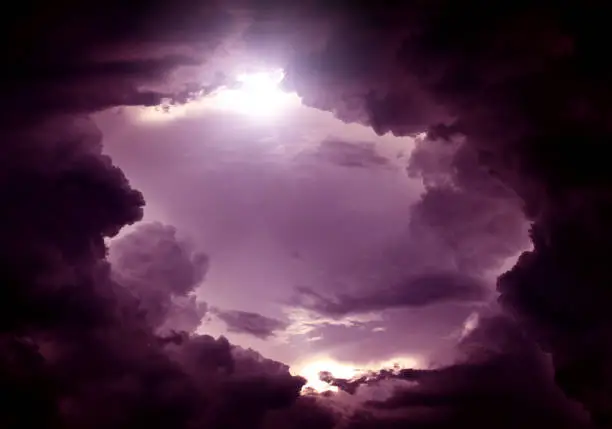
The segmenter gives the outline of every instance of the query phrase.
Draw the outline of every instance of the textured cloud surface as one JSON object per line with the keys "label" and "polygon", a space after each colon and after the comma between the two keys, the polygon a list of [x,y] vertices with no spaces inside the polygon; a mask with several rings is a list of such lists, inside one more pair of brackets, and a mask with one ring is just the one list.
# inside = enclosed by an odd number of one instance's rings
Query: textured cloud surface
{"label": "textured cloud surface", "polygon": [[[363,5],[342,10],[328,8],[333,24],[325,44],[298,58],[290,69],[290,80],[308,102],[337,112],[343,118],[365,121],[378,130],[402,134],[428,131],[428,141],[462,139],[467,151],[473,153],[482,171],[487,172],[519,196],[526,216],[533,221],[531,236],[534,249],[523,254],[516,267],[500,279],[501,302],[553,357],[557,380],[566,393],[585,403],[596,421],[606,425],[610,420],[611,386],[609,364],[609,312],[603,303],[608,301],[609,272],[603,259],[611,231],[605,219],[610,209],[610,177],[604,152],[610,142],[610,65],[605,63],[597,46],[604,36],[611,11],[608,3],[495,2],[437,2],[392,8]],[[477,175],[465,176],[456,185],[470,192],[495,192],[487,186],[483,189]],[[452,159],[459,163],[460,149]]]}
{"label": "textured cloud surface", "polygon": [[[7,208],[2,215],[2,315],[0,319],[0,386],[8,395],[0,408],[0,421],[3,427],[77,428],[178,427],[256,427],[267,409],[289,405],[297,396],[303,381],[290,375],[284,366],[270,376],[263,359],[235,358],[228,340],[180,333],[160,337],[155,331],[172,320],[173,312],[206,271],[206,258],[188,253],[175,238],[173,229],[159,225],[147,225],[117,242],[117,271],[113,274],[106,257],[105,239],[116,235],[122,227],[140,220],[144,202],[141,193],[132,189],[122,172],[102,153],[101,134],[86,115],[111,106],[160,104],[164,99],[184,101],[192,91],[187,84],[173,93],[144,86],[163,83],[163,78],[177,66],[196,63],[193,58],[175,53],[185,45],[196,46],[209,35],[213,45],[220,36],[213,27],[223,21],[212,3],[198,13],[177,8],[178,14],[161,9],[148,20],[139,19],[143,7],[112,4],[84,8],[73,2],[29,11],[31,1],[17,6],[3,27],[2,47],[9,65],[3,86],[6,102],[2,109],[2,185],[0,193]],[[5,40],[20,40],[19,44],[6,45]],[[246,374],[239,368],[250,366]]]}
{"label": "textured cloud surface", "polygon": [[[382,2],[285,1],[86,3],[67,1],[56,5],[21,2],[2,18],[0,43],[5,60],[1,125],[2,196],[0,268],[0,388],[11,393],[0,407],[0,424],[9,427],[207,427],[236,428],[292,424],[302,412],[312,416],[307,422],[324,427],[332,420],[327,412],[308,412],[318,402],[296,399],[303,380],[290,375],[286,368],[231,346],[226,339],[177,333],[161,337],[157,331],[201,275],[202,260],[186,258],[168,239],[169,230],[149,231],[144,242],[152,251],[130,251],[117,261],[126,282],[111,274],[104,241],[142,217],[143,197],[102,151],[102,135],[87,115],[114,106],[169,106],[202,96],[225,81],[225,71],[257,56],[286,67],[287,83],[310,105],[330,111],[343,120],[361,122],[377,131],[416,136],[425,131],[407,170],[423,180],[426,192],[416,204],[397,257],[402,269],[367,283],[372,289],[429,268],[482,282],[515,252],[526,248],[525,219],[531,221],[531,247],[497,283],[502,308],[514,317],[526,335],[516,342],[512,333],[502,352],[431,371],[405,373],[417,387],[367,405],[349,418],[348,427],[453,427],[474,425],[483,427],[570,426],[574,416],[561,413],[571,408],[549,382],[552,376],[564,393],[582,403],[596,425],[609,426],[612,419],[611,324],[608,249],[612,237],[609,159],[612,68],[600,45],[608,38],[612,5],[602,1],[440,1],[390,5]],[[327,144],[318,155],[361,172],[380,160]],[[356,225],[339,218],[331,223],[312,215],[313,229],[286,234],[307,244],[315,231],[330,235]],[[436,284],[426,295],[411,295],[412,282],[400,285],[394,300],[423,303],[447,295],[455,281]],[[319,205],[345,204],[334,190],[312,186]],[[533,341],[551,356],[554,375],[546,374],[539,351],[528,345]],[[336,313],[351,312],[324,299],[314,305]],[[350,307],[365,308],[360,298],[343,290]],[[390,304],[383,291],[374,302],[376,308]],[[322,261],[339,252],[332,248],[315,256]],[[289,411],[268,418],[267,410],[280,407]],[[159,269],[150,267],[147,258],[160,262]],[[492,337],[508,338],[504,329]],[[363,235],[353,234],[355,248]],[[138,283],[150,279],[151,289]]]}
{"label": "textured cloud surface", "polygon": [[324,373],[321,377],[353,395],[354,400],[365,401],[364,405],[348,418],[348,426],[358,428],[381,427],[454,427],[460,426],[480,428],[492,427],[513,428],[529,425],[546,425],[552,427],[577,428],[584,424],[584,415],[578,407],[567,400],[556,388],[551,378],[548,360],[537,349],[510,321],[498,318],[484,320],[458,347],[463,350],[463,358],[455,364],[437,369],[411,369],[375,372],[354,380],[335,379]]}
{"label": "textured cloud surface", "polygon": [[192,333],[196,330],[207,309],[206,303],[196,302],[195,296],[189,296],[203,279],[208,269],[209,262],[207,254],[192,251],[176,237],[175,228],[157,223],[140,225],[132,232],[114,241],[111,247],[110,260],[117,281],[129,290],[138,300],[140,309],[148,322],[162,332],[174,330]]}

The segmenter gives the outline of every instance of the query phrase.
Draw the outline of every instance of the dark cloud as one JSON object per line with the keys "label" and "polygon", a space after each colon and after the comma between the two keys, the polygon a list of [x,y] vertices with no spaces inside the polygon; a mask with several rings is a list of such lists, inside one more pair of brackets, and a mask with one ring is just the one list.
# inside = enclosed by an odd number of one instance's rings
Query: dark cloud
{"label": "dark cloud", "polygon": [[[321,6],[318,17],[330,24],[325,43],[299,52],[288,68],[288,84],[303,94],[308,103],[335,112],[339,117],[369,124],[377,131],[405,134],[429,131],[429,140],[464,138],[466,150],[474,155],[479,165],[519,197],[526,216],[533,222],[531,236],[534,249],[523,254],[517,266],[499,281],[502,304],[553,357],[559,384],[566,392],[587,405],[596,421],[606,425],[612,418],[612,381],[610,367],[610,311],[604,303],[609,302],[609,273],[605,256],[612,229],[606,220],[612,206],[609,190],[612,181],[606,155],[610,142],[611,80],[612,71],[599,46],[606,36],[612,7],[608,2],[505,1],[492,3],[444,1],[393,6],[364,2],[348,7]],[[477,176],[456,184],[470,198],[480,184]],[[481,206],[483,211],[501,203],[495,199]]]}
{"label": "dark cloud", "polygon": [[478,279],[458,275],[457,273],[428,273],[423,275],[412,277],[391,288],[382,288],[360,295],[338,294],[330,297],[326,296],[306,287],[297,288],[293,304],[329,317],[342,317],[347,315],[395,308],[410,307],[420,307],[448,301],[463,302],[476,302],[484,300],[487,295],[487,290],[484,284]]}
{"label": "dark cloud", "polygon": [[[3,103],[1,119],[2,200],[1,297],[2,368],[0,384],[15,394],[2,407],[1,422],[10,427],[179,427],[199,423],[229,428],[260,422],[263,409],[290,403],[301,382],[287,375],[280,378],[238,378],[208,384],[210,372],[222,381],[229,372],[223,344],[190,340],[174,347],[191,358],[170,358],[138,311],[138,300],[110,278],[103,240],[141,217],[143,198],[101,151],[101,136],[85,115],[114,105],[153,105],[187,99],[209,89],[189,79],[177,86],[165,85],[169,72],[202,60],[233,28],[246,9],[237,7],[234,16],[219,2],[126,3],[111,1],[97,5],[68,1],[54,6],[25,1],[3,16],[0,41],[4,57]],[[607,39],[612,8],[609,2],[469,1],[416,2],[394,7],[382,2],[312,2],[290,7],[271,2],[249,2],[248,6],[262,6],[248,44],[266,40],[297,42],[316,34],[310,43],[295,43],[292,49],[272,49],[289,57],[288,84],[296,88],[308,103],[331,111],[344,120],[361,121],[381,133],[411,134],[429,130],[427,142],[464,136],[466,151],[520,199],[525,214],[532,222],[532,250],[524,253],[515,268],[500,279],[501,304],[552,357],[557,381],[566,393],[583,402],[596,422],[606,426],[612,419],[611,321],[607,249],[612,236],[609,160],[612,69],[600,45]],[[520,414],[524,393],[547,384],[535,383],[518,356],[513,355],[500,368],[484,372],[485,364],[468,377],[451,368],[452,378],[481,393],[476,407],[469,396],[453,397],[463,403],[438,418],[457,417],[462,424],[482,424],[489,410],[497,410],[495,425],[564,424],[542,404]],[[465,213],[496,211],[512,199],[506,190],[486,187],[487,199],[474,201],[482,177],[457,167],[452,185],[427,195],[421,204],[424,214],[466,196]],[[198,351],[210,349],[221,350],[212,370],[195,371]],[[454,244],[452,216],[433,224]],[[500,397],[478,384],[490,379],[509,386]],[[482,216],[495,232],[508,223],[515,230],[514,220]],[[204,385],[221,389],[206,398]],[[460,150],[451,156],[455,163],[464,152]],[[36,407],[37,414],[17,411]],[[309,25],[319,33],[303,31]],[[467,257],[461,264],[476,264]]]}
{"label": "dark cloud", "polygon": [[460,141],[429,140],[418,138],[409,161],[408,172],[411,176],[421,178],[426,190],[411,212],[410,227],[415,239],[424,242],[435,242],[436,253],[441,260],[446,254],[458,270],[476,275],[499,268],[507,259],[528,247],[528,223],[522,213],[520,200],[507,186],[480,164],[476,152],[469,146]]}
{"label": "dark cloud", "polygon": [[258,368],[260,360],[250,364],[250,374],[240,374],[228,341],[178,332],[162,337],[156,331],[170,323],[172,329],[193,329],[194,320],[175,320],[183,315],[182,306],[195,310],[188,294],[205,273],[206,258],[189,253],[170,228],[156,224],[142,227],[118,241],[114,268],[106,260],[106,240],[115,236],[122,227],[140,221],[144,200],[102,150],[102,135],[87,115],[114,106],[146,106],[184,102],[207,91],[223,79],[202,73],[198,79],[173,80],[174,72],[196,67],[234,27],[229,11],[214,2],[174,4],[170,9],[163,3],[84,5],[71,1],[49,4],[26,1],[2,16],[1,35],[5,77],[0,85],[4,99],[0,123],[1,197],[5,209],[0,216],[0,232],[2,236],[0,278],[0,389],[7,394],[0,407],[0,424],[4,427],[76,428],[191,427],[198,426],[232,428],[257,427],[269,409],[288,406],[297,398],[303,380],[280,370],[273,376]]}
{"label": "dark cloud", "polygon": [[[431,428],[464,427],[484,428],[488,427],[515,428],[527,426],[541,426],[565,428],[583,427],[586,418],[578,405],[567,400],[558,390],[554,384],[548,360],[517,328],[513,322],[498,317],[486,319],[458,347],[464,354],[455,364],[437,369],[417,369],[387,370],[371,373],[354,380],[335,379],[328,374],[322,374],[323,379],[364,401],[365,405],[348,418],[347,426],[357,428],[382,427],[416,427]],[[387,391],[387,398],[382,398],[380,388]]]}
{"label": "dark cloud", "polygon": [[428,188],[418,202],[414,205],[410,222],[410,228],[413,239],[417,242],[430,244],[441,260],[447,260],[458,271],[477,276],[497,271],[508,258],[514,256],[528,247],[528,224],[521,214],[515,201],[504,198],[488,197],[476,192],[470,192],[450,186]]}
{"label": "dark cloud", "polygon": [[336,427],[338,420],[338,413],[324,404],[324,398],[320,398],[315,396],[301,396],[292,407],[286,410],[275,410],[269,413],[266,419],[263,427],[266,429],[280,429],[289,427],[299,429],[309,429],[313,428],[330,429]]}
{"label": "dark cloud", "polygon": [[267,339],[275,335],[276,332],[284,330],[288,325],[287,323],[277,319],[261,315],[257,313],[237,310],[228,310],[214,309],[213,312],[219,319],[223,321],[230,332],[249,334],[261,339]]}
{"label": "dark cloud", "polygon": [[[211,427],[220,427],[241,428],[254,426],[258,427],[268,410],[290,406],[297,397],[304,380],[290,375],[286,365],[264,358],[256,352],[233,346],[223,337],[216,339],[210,336],[203,335],[169,346],[168,355],[184,369],[199,390],[198,395],[193,398],[199,402],[200,411],[193,415],[190,424]],[[176,393],[168,390],[165,395],[172,395]]]}
{"label": "dark cloud", "polygon": [[256,351],[250,348],[246,349],[239,346],[232,346],[232,354],[234,358],[236,370],[238,373],[251,374],[258,374],[281,375],[286,374],[289,370],[289,366],[285,364],[266,358]]}
{"label": "dark cloud", "polygon": [[[85,8],[72,0],[51,6],[29,1],[13,10],[2,27],[3,41],[19,39],[19,43],[3,42],[2,46],[8,66],[3,91],[10,107],[3,116],[3,123],[14,125],[60,113],[77,114],[123,105],[158,105],[165,101],[180,102],[211,88],[195,79],[177,83],[178,87],[168,86],[168,77],[179,68],[197,66],[233,29],[238,20],[219,2],[182,2],[170,8],[161,2],[145,3],[138,2],[130,6],[112,1],[100,7]],[[31,10],[38,10],[41,14],[32,14]]]}

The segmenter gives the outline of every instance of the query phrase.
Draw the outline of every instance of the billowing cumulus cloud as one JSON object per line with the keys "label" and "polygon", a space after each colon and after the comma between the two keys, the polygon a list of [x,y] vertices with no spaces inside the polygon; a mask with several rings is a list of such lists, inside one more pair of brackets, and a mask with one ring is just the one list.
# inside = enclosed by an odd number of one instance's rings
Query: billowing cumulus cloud
{"label": "billowing cumulus cloud", "polygon": [[[525,252],[514,269],[502,277],[498,285],[504,309],[514,314],[539,345],[552,354],[560,387],[587,406],[595,420],[603,424],[610,421],[612,389],[608,356],[611,350],[609,337],[610,313],[604,303],[609,301],[609,273],[604,255],[612,231],[606,219],[612,205],[608,190],[611,180],[605,154],[610,141],[610,67],[597,47],[607,32],[607,23],[612,13],[608,3],[489,2],[440,2],[392,7],[369,5],[339,9],[321,7],[320,18],[331,22],[325,43],[298,54],[289,69],[289,83],[312,104],[335,112],[341,117],[370,124],[378,131],[405,134],[428,131],[428,141],[461,139],[480,167],[518,197],[526,217],[532,222],[531,235],[533,249]],[[475,177],[467,177],[457,184],[470,200],[474,192],[492,192]],[[502,203],[494,196],[482,208],[483,212]],[[492,216],[490,229],[498,229]]]}
{"label": "billowing cumulus cloud", "polygon": [[[390,6],[382,2],[336,3],[314,1],[296,5],[254,1],[228,9],[223,2],[178,2],[128,5],[121,2],[82,4],[69,1],[33,14],[27,1],[3,18],[2,33],[5,76],[1,125],[2,149],[2,262],[0,384],[12,394],[0,410],[2,423],[9,427],[252,427],[264,421],[265,410],[293,403],[302,381],[287,374],[246,376],[233,372],[231,347],[226,340],[176,335],[160,339],[141,310],[138,297],[111,277],[104,240],[142,217],[143,198],[101,151],[101,134],[86,117],[92,112],[119,105],[153,105],[182,102],[209,90],[215,80],[189,69],[236,40],[237,29],[254,20],[243,45],[287,63],[288,81],[310,104],[331,111],[344,120],[364,122],[380,133],[415,134],[428,131],[424,146],[459,140],[456,152],[450,154],[450,180],[435,180],[415,210],[420,232],[435,231],[431,240],[451,249],[443,266],[455,264],[458,272],[474,276],[497,265],[502,257],[523,246],[519,207],[530,222],[532,247],[498,283],[501,304],[552,358],[557,384],[586,406],[595,422],[607,426],[612,419],[610,276],[607,250],[612,237],[609,163],[611,67],[600,46],[607,39],[612,11],[609,2],[437,1]],[[571,417],[556,414],[565,404],[550,389],[534,354],[512,353],[418,375],[416,390],[406,392],[353,418],[353,427],[397,427],[398,418],[380,421],[381,409],[399,412],[403,424],[425,427],[464,426],[561,426],[573,423]],[[182,67],[186,77],[169,85],[167,78]],[[427,158],[420,152],[413,159],[418,165]],[[480,168],[461,168],[465,160]],[[419,411],[401,414],[416,404]],[[417,169],[427,182],[428,170]]]}
{"label": "billowing cumulus cloud", "polygon": [[324,398],[320,398],[313,396],[301,396],[292,407],[286,410],[276,410],[269,413],[266,418],[263,427],[266,429],[280,429],[289,427],[299,429],[309,429],[313,428],[330,429],[337,427],[338,421],[338,413],[331,408],[323,404]]}
{"label": "billowing cumulus cloud", "polygon": [[528,425],[549,425],[553,427],[574,428],[583,427],[586,416],[577,404],[568,401],[556,387],[550,375],[550,365],[548,359],[518,329],[513,322],[498,317],[485,319],[474,331],[459,344],[463,356],[454,364],[436,369],[407,369],[372,372],[354,380],[335,379],[329,374],[321,374],[322,378],[353,396],[353,400],[365,404],[344,418],[348,427],[360,428],[379,427],[467,427],[484,428],[489,427],[516,428]]}
{"label": "billowing cumulus cloud", "polygon": [[[147,225],[119,240],[114,268],[107,262],[105,241],[142,217],[143,196],[131,186],[109,157],[102,154],[101,134],[87,115],[109,107],[125,105],[153,105],[186,101],[210,88],[188,79],[174,87],[167,78],[178,68],[199,64],[203,54],[211,53],[227,33],[222,30],[231,22],[226,9],[203,3],[193,10],[184,4],[169,9],[160,3],[134,7],[116,3],[86,7],[71,1],[55,6],[20,3],[2,22],[2,45],[6,63],[0,133],[3,142],[0,155],[3,165],[0,195],[6,208],[1,215],[2,246],[0,340],[0,387],[8,394],[0,409],[0,423],[7,427],[75,428],[182,427],[257,427],[268,409],[288,406],[297,398],[303,379],[291,376],[283,365],[273,376],[262,368],[270,365],[261,359],[246,364],[250,357],[235,358],[228,340],[180,333],[159,336],[156,331],[170,321],[173,329],[181,330],[195,321],[174,320],[176,307],[192,307],[188,294],[205,273],[206,258],[189,253],[175,238],[172,228],[159,225]],[[247,375],[240,368],[250,366]]]}
{"label": "billowing cumulus cloud", "polygon": [[255,336],[261,339],[266,339],[274,336],[276,332],[284,330],[287,326],[287,323],[280,320],[262,315],[257,313],[237,310],[230,310],[212,309],[213,314],[224,322],[230,332],[243,333]]}
{"label": "billowing cumulus cloud", "polygon": [[[12,12],[10,24],[3,26],[3,41],[19,37],[20,43],[3,44],[10,67],[7,71],[13,83],[7,87],[6,95],[11,105],[3,119],[14,124],[42,118],[52,114],[79,114],[121,105],[148,106],[184,101],[208,88],[196,79],[185,80],[175,87],[168,85],[168,77],[182,67],[192,68],[202,63],[204,56],[213,52],[229,34],[233,33],[238,20],[225,8],[216,2],[203,2],[197,5],[184,2],[169,8],[161,2],[151,3],[145,8],[138,6],[127,7],[119,2],[111,2],[99,7],[85,8],[77,2],[70,1],[46,10],[40,19],[34,18],[26,6]],[[20,30],[24,28],[31,28],[27,38]]]}
{"label": "billowing cumulus cloud", "polygon": [[176,236],[176,231],[173,227],[156,223],[138,225],[134,231],[114,241],[111,246],[109,259],[117,281],[129,290],[138,300],[140,308],[148,322],[162,331],[183,330],[192,333],[198,327],[207,310],[206,303],[196,301],[196,296],[190,295],[203,279],[208,269],[209,260],[206,254],[192,250]]}
{"label": "billowing cumulus cloud", "polygon": [[423,242],[433,243],[440,259],[448,258],[459,271],[480,275],[490,272],[497,274],[500,267],[507,259],[528,247],[528,223],[521,211],[521,202],[514,192],[498,178],[489,173],[478,161],[478,156],[473,148],[460,141],[427,140],[417,137],[415,148],[411,155],[407,170],[411,176],[421,178],[425,185],[425,191],[420,200],[413,208],[410,223],[412,234]]}

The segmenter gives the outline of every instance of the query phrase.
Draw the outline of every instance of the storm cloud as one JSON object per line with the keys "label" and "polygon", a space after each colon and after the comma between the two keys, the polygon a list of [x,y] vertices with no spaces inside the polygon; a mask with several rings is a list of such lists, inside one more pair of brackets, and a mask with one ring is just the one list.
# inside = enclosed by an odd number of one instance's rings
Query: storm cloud
{"label": "storm cloud", "polygon": [[[515,315],[540,346],[552,354],[560,387],[589,407],[594,419],[603,424],[610,421],[611,382],[607,356],[610,352],[608,297],[609,272],[604,255],[612,231],[605,219],[610,210],[610,176],[605,154],[610,142],[610,67],[597,47],[606,34],[611,5],[604,2],[581,3],[517,2],[490,3],[472,2],[440,2],[392,7],[362,3],[346,9],[322,8],[318,17],[331,23],[326,43],[297,56],[288,69],[288,84],[304,95],[305,102],[336,112],[341,119],[365,122],[381,133],[412,134],[428,132],[426,141],[461,139],[483,169],[518,196],[525,215],[532,223],[531,232],[532,250],[525,252],[514,269],[500,279],[498,287],[504,309]],[[457,183],[469,195],[479,184],[478,179]]]}
{"label": "storm cloud", "polygon": [[[418,234],[436,230],[458,272],[473,276],[498,266],[505,256],[523,248],[524,220],[531,222],[531,249],[523,253],[515,267],[499,279],[500,302],[532,340],[552,356],[556,383],[569,395],[584,404],[595,423],[608,426],[612,418],[610,274],[607,249],[612,238],[609,158],[612,69],[600,46],[608,37],[612,7],[608,2],[442,1],[391,6],[380,2],[313,2],[298,5],[258,1],[227,7],[224,2],[121,3],[40,5],[22,1],[2,19],[4,69],[0,159],[3,163],[0,268],[1,386],[13,394],[0,410],[2,423],[10,427],[191,427],[198,425],[227,428],[259,425],[270,408],[292,406],[304,380],[288,375],[237,375],[228,341],[204,336],[174,336],[171,343],[154,334],[164,311],[152,322],[141,316],[141,300],[112,277],[104,241],[141,218],[144,200],[102,150],[102,137],[87,115],[113,106],[151,106],[184,102],[207,93],[224,79],[211,73],[211,65],[195,71],[190,68],[225,50],[223,42],[251,23],[242,45],[286,64],[287,86],[296,89],[307,103],[378,131],[406,135],[427,134],[412,161],[423,164],[425,147],[437,144],[449,165],[447,178],[428,178],[429,171],[418,166],[415,172],[431,183],[415,210]],[[510,353],[472,366],[470,362],[423,374],[421,388],[377,408],[401,408],[402,403],[443,409],[430,424],[411,414],[401,423],[441,428],[450,423],[505,426],[572,424],[572,418],[556,414],[566,403],[551,394],[542,370],[526,371],[538,359]],[[357,428],[373,425],[367,413],[350,422]],[[462,389],[448,393],[438,380],[449,378]],[[458,149],[448,155],[440,141],[457,143]],[[408,302],[422,302],[411,295],[394,295]],[[488,420],[487,410],[497,411],[495,423]],[[173,75],[178,69],[187,69],[183,79]],[[525,397],[536,386],[546,391]],[[396,419],[373,426],[399,425]]]}
{"label": "storm cloud", "polygon": [[577,404],[570,401],[557,389],[550,375],[551,370],[549,360],[538,350],[536,345],[525,337],[513,322],[498,316],[494,318],[485,318],[457,347],[463,352],[458,361],[452,365],[435,369],[390,369],[370,373],[352,380],[336,379],[324,373],[321,378],[354,396],[354,400],[363,401],[364,405],[347,417],[347,427],[358,428],[381,427],[418,427],[429,428],[467,426],[478,428],[492,427],[515,428],[525,425],[548,425],[561,428],[580,428],[585,424],[586,416]]}
{"label": "storm cloud", "polygon": [[[122,428],[141,426],[165,428],[198,425],[225,427],[257,426],[268,409],[290,405],[297,397],[304,380],[291,376],[285,368],[270,377],[253,362],[248,376],[238,373],[228,340],[182,333],[160,336],[155,332],[173,317],[171,309],[180,305],[205,272],[206,258],[188,256],[174,238],[172,228],[155,225],[143,227],[117,242],[118,255],[114,269],[106,259],[106,240],[142,217],[143,198],[102,150],[102,135],[87,115],[108,107],[129,105],[146,106],[184,102],[210,89],[198,81],[183,81],[175,87],[167,77],[179,68],[199,64],[203,54],[212,52],[222,38],[225,9],[203,4],[198,12],[181,6],[171,11],[161,4],[148,4],[149,14],[142,7],[113,3],[85,8],[73,1],[51,6],[28,2],[20,4],[2,19],[2,46],[7,65],[1,89],[6,98],[2,108],[0,158],[3,164],[0,194],[6,207],[1,218],[2,245],[0,343],[2,357],[0,376],[2,391],[11,392],[0,408],[0,420],[5,427]],[[232,411],[237,407],[244,411],[239,417]]]}

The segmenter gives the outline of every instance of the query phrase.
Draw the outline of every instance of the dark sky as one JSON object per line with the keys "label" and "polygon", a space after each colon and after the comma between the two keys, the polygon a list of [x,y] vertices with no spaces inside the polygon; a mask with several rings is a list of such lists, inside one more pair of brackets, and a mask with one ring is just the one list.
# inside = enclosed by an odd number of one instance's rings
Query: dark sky
{"label": "dark sky", "polygon": [[[598,1],[447,1],[415,2],[234,0],[81,4],[68,0],[50,3],[23,1],[3,15],[0,37],[5,67],[2,82],[1,150],[0,347],[0,426],[10,428],[404,428],[612,427],[612,330],[609,257],[612,176],[606,160],[612,132],[612,71],[605,50],[612,5]],[[284,70],[281,86],[253,94],[243,76]]]}

